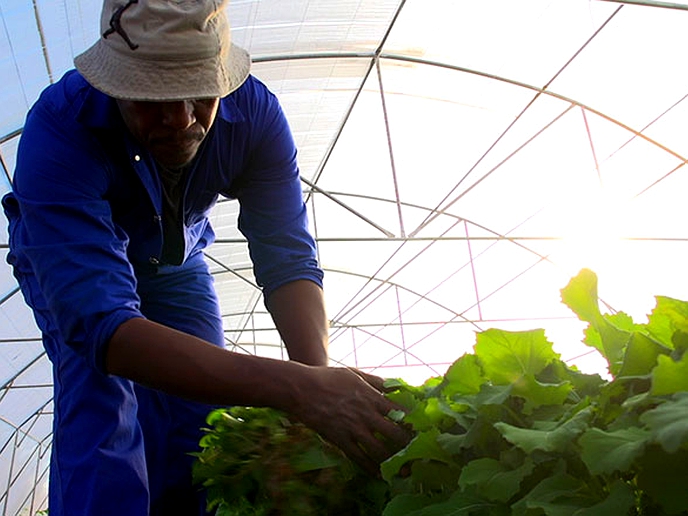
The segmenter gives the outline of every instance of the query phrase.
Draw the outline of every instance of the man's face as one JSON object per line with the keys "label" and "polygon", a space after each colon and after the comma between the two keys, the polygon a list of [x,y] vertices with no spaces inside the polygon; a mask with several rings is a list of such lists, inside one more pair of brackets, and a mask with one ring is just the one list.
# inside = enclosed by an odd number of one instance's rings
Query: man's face
{"label": "man's face", "polygon": [[215,118],[219,102],[216,98],[208,99],[162,102],[117,100],[120,112],[127,127],[132,134],[153,156],[161,164],[169,168],[180,168],[192,161]]}

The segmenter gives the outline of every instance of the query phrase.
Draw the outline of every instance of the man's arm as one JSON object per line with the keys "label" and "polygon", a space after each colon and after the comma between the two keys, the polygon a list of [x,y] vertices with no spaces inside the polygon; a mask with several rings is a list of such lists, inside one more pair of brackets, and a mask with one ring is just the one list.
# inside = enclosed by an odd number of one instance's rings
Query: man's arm
{"label": "man's arm", "polygon": [[119,326],[108,343],[105,365],[107,372],[189,399],[215,404],[271,407],[290,414],[341,448],[343,452],[372,473],[378,472],[378,464],[408,442],[409,432],[385,417],[390,410],[398,407],[386,398],[359,375],[349,369],[309,366],[293,361],[284,361],[231,352],[207,343],[202,340],[143,318],[133,318]]}
{"label": "man's arm", "polygon": [[323,293],[321,287],[310,280],[298,280],[283,285],[270,294],[266,303],[278,330],[287,348],[290,359],[309,365],[326,366],[328,362],[328,353],[327,355],[329,325],[326,314]]}
{"label": "man's arm", "polygon": [[[233,405],[275,406],[281,409],[291,408],[291,396],[298,392],[298,385],[292,385],[290,370],[295,370],[299,365],[290,363],[279,371],[272,371],[278,366],[273,360],[259,360],[251,355],[241,355],[227,351],[186,333],[175,330],[144,318],[133,318],[120,325],[108,343],[105,359],[106,373],[127,378],[147,386],[186,398],[214,404]],[[275,387],[266,387],[264,380],[267,374]]]}

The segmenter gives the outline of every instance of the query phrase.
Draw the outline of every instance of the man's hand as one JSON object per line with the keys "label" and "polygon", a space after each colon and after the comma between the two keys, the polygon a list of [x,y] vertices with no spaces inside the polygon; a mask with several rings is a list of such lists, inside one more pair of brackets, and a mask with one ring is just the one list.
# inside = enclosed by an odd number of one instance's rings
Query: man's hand
{"label": "man's hand", "polygon": [[373,375],[365,374],[346,368],[310,367],[308,373],[312,382],[312,390],[300,394],[291,413],[303,423],[337,446],[351,459],[372,475],[379,475],[379,464],[405,446],[412,437],[409,431],[386,416],[394,409],[403,410],[403,408],[387,399],[381,392],[383,379]]}

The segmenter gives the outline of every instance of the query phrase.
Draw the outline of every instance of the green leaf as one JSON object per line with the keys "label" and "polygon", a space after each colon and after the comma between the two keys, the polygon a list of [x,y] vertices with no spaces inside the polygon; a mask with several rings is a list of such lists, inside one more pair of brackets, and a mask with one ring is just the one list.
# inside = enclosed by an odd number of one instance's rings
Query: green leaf
{"label": "green leaf", "polygon": [[455,395],[449,406],[460,412],[454,415],[454,419],[464,428],[468,428],[472,421],[475,421],[478,414],[487,416],[491,407],[496,407],[496,412],[500,413],[503,406],[510,397],[513,387],[512,385],[501,385],[497,386],[486,383],[481,386],[481,391],[475,395]]}
{"label": "green leaf", "polygon": [[561,290],[562,301],[574,311],[582,321],[588,322],[591,326],[586,332],[587,337],[585,342],[598,350],[608,362],[610,372],[613,376],[617,375],[621,367],[626,346],[632,333],[619,328],[611,322],[612,316],[603,316],[599,309],[599,303],[597,291],[597,277],[594,272],[584,268],[576,277],[572,278],[568,285]]}
{"label": "green leaf", "polygon": [[321,446],[312,446],[293,459],[292,465],[297,472],[303,472],[316,470],[335,467],[345,467],[345,461],[340,457],[328,452]]}
{"label": "green leaf", "polygon": [[469,414],[471,407],[465,404],[459,403],[446,399],[440,399],[438,409],[446,415],[464,428],[471,423],[468,421],[472,419]]}
{"label": "green leaf", "polygon": [[436,460],[447,463],[451,463],[450,457],[439,445],[437,441],[439,434],[439,430],[435,428],[431,430],[417,434],[407,446],[385,461],[381,465],[381,471],[383,479],[389,482],[394,476],[398,474],[402,466],[408,462],[414,460]]}
{"label": "green leaf", "polygon": [[411,483],[418,492],[437,493],[454,492],[456,489],[461,469],[457,463],[448,464],[443,462],[433,461],[414,461],[411,465]]}
{"label": "green leaf", "polygon": [[619,329],[624,330],[630,333],[638,331],[645,331],[645,325],[635,323],[631,317],[627,314],[623,312],[619,311],[612,314],[605,314],[604,317],[612,324]]}
{"label": "green leaf", "polygon": [[399,392],[403,392],[407,393],[414,398],[418,400],[423,400],[426,396],[426,392],[430,390],[442,381],[442,379],[437,377],[431,377],[426,380],[423,385],[419,386],[412,385],[400,378],[387,378],[383,383],[383,388],[387,394],[394,394]]}
{"label": "green leaf", "polygon": [[406,389],[411,387],[407,382],[400,378],[386,378],[383,383],[383,387],[385,390],[389,390]]}
{"label": "green leaf", "polygon": [[513,395],[522,397],[526,400],[525,413],[530,414],[534,408],[545,405],[559,405],[566,400],[573,387],[571,383],[567,382],[563,382],[558,384],[544,383],[540,382],[532,374],[527,374],[514,383],[513,390]]}
{"label": "green leaf", "polygon": [[537,377],[539,381],[556,384],[556,383],[569,382],[573,385],[573,394],[579,399],[588,396],[597,396],[602,386],[609,383],[598,374],[586,374],[579,371],[573,366],[569,366],[560,360],[551,364]]}
{"label": "green leaf", "polygon": [[662,354],[668,354],[670,350],[651,338],[639,332],[634,332],[629,339],[622,365],[618,373],[617,377],[630,376],[641,376],[648,375],[657,363],[657,358]]}
{"label": "green leaf", "polygon": [[206,422],[209,426],[213,426],[222,424],[226,424],[234,421],[234,418],[228,413],[226,409],[222,408],[213,410],[208,414],[206,418]]}
{"label": "green leaf", "polygon": [[533,463],[529,460],[519,467],[511,470],[499,461],[489,458],[484,458],[471,461],[462,469],[458,485],[465,490],[471,487],[475,488],[476,493],[489,501],[506,502],[520,490],[522,480],[533,472]]}
{"label": "green leaf", "polygon": [[642,490],[653,500],[660,504],[667,514],[685,513],[688,509],[688,469],[686,465],[688,461],[688,452],[684,449],[672,454],[668,454],[658,447],[650,447],[639,462],[639,473],[637,479],[638,487]]}
{"label": "green leaf", "polygon": [[537,450],[562,453],[566,451],[577,437],[585,431],[592,416],[592,408],[587,407],[552,430],[545,430],[522,428],[499,422],[494,425],[506,440],[519,447],[527,453],[532,453]]}
{"label": "green leaf", "polygon": [[400,496],[395,497],[387,506],[381,516],[503,516],[508,516],[510,512],[507,507],[486,501],[472,494],[458,490],[447,500],[438,500],[423,496],[410,497],[399,500]]}
{"label": "green leaf", "polygon": [[688,333],[681,330],[677,330],[672,337],[672,342],[674,346],[674,351],[670,354],[674,357],[680,357],[688,351]]}
{"label": "green leaf", "polygon": [[430,496],[423,494],[401,494],[394,497],[386,506],[381,516],[408,516],[425,507],[434,503],[435,503]]}
{"label": "green leaf", "polygon": [[650,433],[646,430],[635,427],[631,427],[611,432],[607,432],[598,428],[592,428],[587,431],[579,438],[578,442],[581,447],[581,457],[588,469],[593,475],[614,473],[615,471],[628,472],[633,462],[643,454],[646,445],[650,438]]}
{"label": "green leaf", "polygon": [[661,445],[664,450],[669,453],[674,453],[681,447],[688,443],[688,392],[682,392],[674,395],[673,399],[667,401],[655,408],[646,412],[640,416],[640,420],[648,426],[652,433],[654,441]]}
{"label": "green leaf", "polygon": [[554,352],[542,329],[520,332],[512,332],[495,329],[489,329],[478,334],[476,339],[475,352],[482,367],[486,378],[498,385],[507,385],[515,382],[525,375],[537,375],[550,363],[559,359],[559,355]]}
{"label": "green leaf", "polygon": [[660,398],[653,396],[648,392],[640,392],[642,393],[630,396],[621,403],[620,408],[627,413],[641,414],[649,409],[655,407],[660,399]]}
{"label": "green leaf", "polygon": [[658,396],[672,394],[681,391],[688,391],[688,354],[684,354],[679,361],[674,361],[671,357],[663,355],[658,356],[656,366],[652,372],[652,379],[651,394]]}
{"label": "green leaf", "polygon": [[676,331],[688,332],[688,302],[678,300],[663,296],[656,296],[656,305],[648,318],[647,331],[657,340],[669,348],[673,348],[673,336]]}
{"label": "green leaf", "polygon": [[626,515],[634,507],[635,499],[633,491],[628,484],[620,480],[615,480],[611,486],[608,497],[602,501],[589,507],[574,512],[571,516],[597,516]]}
{"label": "green leaf", "polygon": [[[499,452],[504,443],[501,436],[494,426],[495,422],[504,418],[497,415],[503,413],[503,407],[499,406],[485,406],[480,409],[480,413],[473,424],[469,427],[467,432],[463,436],[462,447],[468,450],[476,456]],[[446,440],[441,443],[446,446]],[[440,442],[438,436],[438,445]]]}
{"label": "green leaf", "polygon": [[406,410],[411,411],[416,408],[419,404],[423,402],[422,400],[418,398],[415,394],[407,390],[397,390],[399,391],[389,392],[384,395],[390,400],[405,408]]}
{"label": "green leaf", "polygon": [[[578,493],[586,489],[585,482],[564,473],[559,473],[541,481],[524,497],[512,506],[512,516],[525,516],[531,514],[545,514],[549,516],[571,516],[577,510],[586,506],[582,503],[573,501]],[[530,509],[541,509],[542,512],[531,512]]]}
{"label": "green leaf", "polygon": [[402,410],[394,409],[392,409],[387,413],[387,417],[393,421],[399,423],[403,421],[407,413]]}
{"label": "green leaf", "polygon": [[438,436],[437,441],[439,446],[450,455],[456,455],[460,454],[462,450],[466,447],[466,434],[460,434],[460,435],[445,433],[443,433]]}
{"label": "green leaf", "polygon": [[455,396],[454,401],[467,405],[475,410],[481,407],[493,405],[503,405],[510,396],[513,389],[513,384],[505,385],[491,385],[486,383],[482,385],[479,393],[471,396]]}
{"label": "green leaf", "polygon": [[443,394],[448,397],[458,394],[475,394],[479,392],[482,385],[485,381],[482,370],[475,355],[471,354],[465,354],[453,363],[448,369],[445,375],[445,379],[446,383],[443,388]]}
{"label": "green leaf", "polygon": [[597,275],[589,269],[582,269],[576,276],[571,279],[567,286],[561,290],[561,297],[563,302],[578,316],[580,320],[590,323],[596,322],[601,316],[599,306],[597,284]]}
{"label": "green leaf", "polygon": [[414,430],[420,432],[428,430],[435,427],[442,427],[444,421],[449,421],[450,416],[447,413],[446,407],[441,406],[440,398],[434,397],[421,402],[411,411],[404,417],[404,422],[411,424]]}

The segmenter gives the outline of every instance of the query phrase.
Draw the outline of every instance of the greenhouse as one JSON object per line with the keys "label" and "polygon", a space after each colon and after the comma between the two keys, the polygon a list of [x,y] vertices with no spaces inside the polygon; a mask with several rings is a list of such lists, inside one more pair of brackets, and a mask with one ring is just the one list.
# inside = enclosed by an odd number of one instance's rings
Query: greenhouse
{"label": "greenhouse", "polygon": [[[304,198],[322,269],[330,332],[329,358],[331,366],[349,366],[386,378],[399,378],[414,386],[445,373],[450,365],[474,348],[477,334],[493,328],[516,332],[542,328],[565,364],[605,378],[614,373],[597,350],[583,343],[585,324],[562,301],[562,289],[584,268],[596,273],[601,306],[604,313],[624,312],[642,325],[656,304],[655,295],[687,301],[688,226],[684,224],[688,186],[688,75],[684,67],[688,36],[688,2],[588,0],[230,0],[228,11],[233,43],[250,51],[252,73],[279,97],[295,139]],[[10,267],[7,219],[1,218],[0,231],[0,516],[34,515],[47,510],[53,415],[52,373],[39,330]],[[99,38],[101,2],[81,0],[0,0],[0,99],[0,197],[11,191],[17,150],[27,112],[44,89],[73,67],[73,59]],[[257,284],[245,239],[237,228],[238,201],[221,198],[209,215],[217,239],[205,252],[220,300],[225,342],[228,350],[287,360],[286,352]]]}

